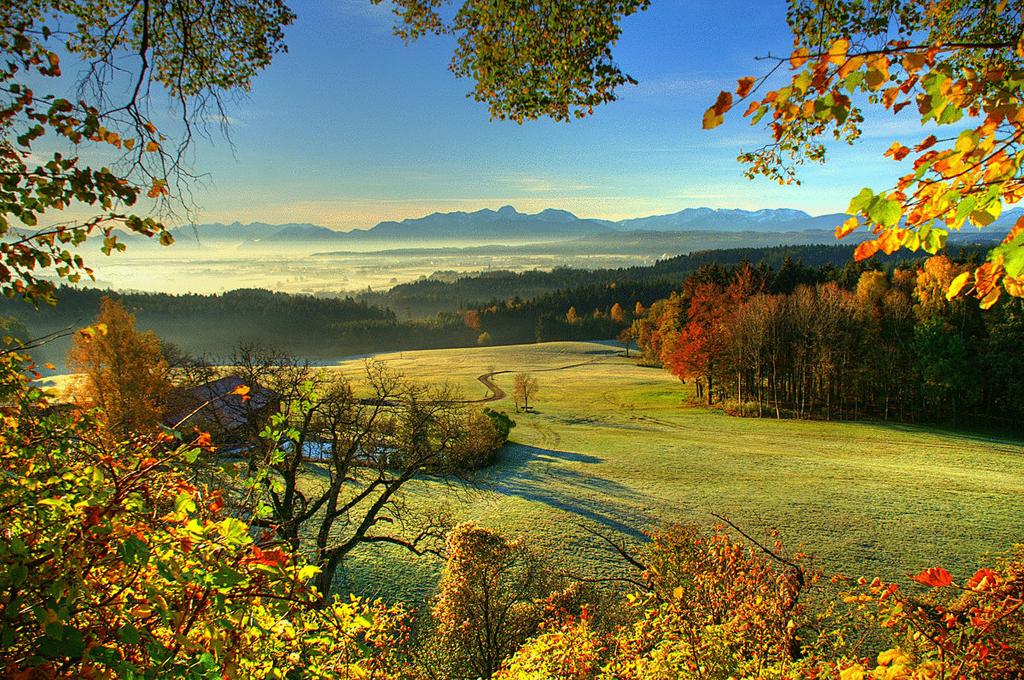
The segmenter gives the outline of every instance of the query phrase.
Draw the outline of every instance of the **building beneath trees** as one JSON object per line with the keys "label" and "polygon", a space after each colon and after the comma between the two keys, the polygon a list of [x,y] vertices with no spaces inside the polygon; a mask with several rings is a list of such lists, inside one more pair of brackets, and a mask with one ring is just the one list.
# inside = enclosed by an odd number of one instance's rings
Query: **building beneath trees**
{"label": "building beneath trees", "polygon": [[[162,420],[165,426],[184,431],[195,429],[208,432],[220,446],[238,446],[253,441],[272,414],[278,411],[281,403],[281,396],[273,390],[257,385],[246,385],[242,379],[236,376],[228,376],[198,386],[174,389],[168,396]],[[243,387],[249,387],[248,393],[241,394]]]}

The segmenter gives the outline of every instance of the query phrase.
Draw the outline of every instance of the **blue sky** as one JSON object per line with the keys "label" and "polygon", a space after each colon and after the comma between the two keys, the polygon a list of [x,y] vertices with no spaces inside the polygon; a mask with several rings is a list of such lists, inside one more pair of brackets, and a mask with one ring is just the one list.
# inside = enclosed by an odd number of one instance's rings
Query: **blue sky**
{"label": "blue sky", "polygon": [[701,115],[722,88],[734,88],[736,78],[764,70],[755,55],[788,54],[791,42],[785,22],[785,3],[778,0],[655,0],[648,11],[628,19],[615,53],[620,65],[641,82],[589,118],[567,124],[543,121],[520,124],[491,121],[484,106],[464,97],[472,84],[454,78],[447,69],[452,43],[433,37],[408,46],[392,35],[390,9],[363,0],[303,1],[292,4],[299,18],[287,33],[288,50],[257,78],[253,91],[231,108],[233,151],[223,139],[199,143],[195,167],[211,174],[207,185],[197,191],[201,221],[313,222],[340,229],[371,226],[379,220],[418,216],[432,211],[467,210],[511,204],[527,212],[557,206],[587,217],[619,218],[676,211],[688,207],[798,207],[815,214],[844,210],[851,196],[863,186],[889,186],[900,166],[880,156],[902,126],[891,119],[868,129],[865,139],[854,148],[837,146],[827,166],[806,168],[803,187],[779,187],[765,180],[747,181],[735,159],[739,149],[756,147],[768,134],[735,115],[713,132],[700,130]]}

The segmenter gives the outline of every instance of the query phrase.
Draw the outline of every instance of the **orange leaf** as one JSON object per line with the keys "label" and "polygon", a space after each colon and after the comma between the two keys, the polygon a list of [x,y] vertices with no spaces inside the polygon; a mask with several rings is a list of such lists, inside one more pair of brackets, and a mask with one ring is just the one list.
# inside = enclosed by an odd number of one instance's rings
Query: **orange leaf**
{"label": "orange leaf", "polygon": [[860,69],[864,65],[865,61],[864,57],[860,56],[850,57],[838,70],[838,76],[841,78],[845,78],[851,73]]}
{"label": "orange leaf", "polygon": [[289,555],[279,548],[268,550],[262,550],[257,546],[253,546],[253,556],[247,562],[269,566],[283,566],[287,564],[289,560]]}
{"label": "orange leaf", "polygon": [[989,295],[993,289],[997,286],[998,281],[1003,272],[1002,265],[996,266],[991,262],[986,262],[975,270],[975,285],[980,297]]}
{"label": "orange leaf", "polygon": [[799,68],[805,64],[809,57],[809,53],[808,49],[804,47],[800,47],[791,54],[790,61],[791,66],[794,70]]}
{"label": "orange leaf", "polygon": [[876,239],[870,241],[866,241],[857,246],[854,253],[854,257],[855,261],[861,261],[869,258],[879,251],[880,246]]}
{"label": "orange leaf", "polygon": [[980,300],[979,306],[981,309],[986,310],[992,307],[997,302],[1001,295],[1002,289],[998,287],[994,287]]}
{"label": "orange leaf", "polygon": [[1020,298],[1024,298],[1024,276],[1013,277],[1009,276],[1004,276],[1002,283],[1006,291],[1012,296]]}
{"label": "orange leaf", "polygon": [[1004,244],[1008,244],[1015,240],[1020,234],[1024,233],[1024,215],[1016,222],[1002,242]]}
{"label": "orange leaf", "polygon": [[245,385],[238,385],[229,395],[245,396],[249,394],[251,390],[249,386]]}
{"label": "orange leaf", "polygon": [[945,587],[951,585],[953,581],[951,574],[942,567],[933,567],[925,570],[913,577],[913,580],[930,587]]}
{"label": "orange leaf", "polygon": [[915,151],[922,151],[929,148],[937,143],[937,139],[935,135],[930,135],[914,147]]}
{"label": "orange leaf", "polygon": [[155,152],[160,149],[160,145],[155,141],[150,140],[145,146],[145,152]]}
{"label": "orange leaf", "polygon": [[966,584],[966,587],[973,590],[984,590],[997,584],[999,580],[998,574],[992,570],[987,568],[982,568],[977,571]]}
{"label": "orange leaf", "polygon": [[756,78],[751,76],[739,78],[736,93],[740,98],[746,97],[751,91],[756,82]]}
{"label": "orange leaf", "polygon": [[899,161],[906,157],[910,153],[910,149],[904,146],[898,142],[894,142],[883,155],[887,157],[891,157],[894,161]]}
{"label": "orange leaf", "polygon": [[835,236],[837,239],[841,239],[856,230],[859,225],[859,221],[857,217],[851,217],[835,229]]}

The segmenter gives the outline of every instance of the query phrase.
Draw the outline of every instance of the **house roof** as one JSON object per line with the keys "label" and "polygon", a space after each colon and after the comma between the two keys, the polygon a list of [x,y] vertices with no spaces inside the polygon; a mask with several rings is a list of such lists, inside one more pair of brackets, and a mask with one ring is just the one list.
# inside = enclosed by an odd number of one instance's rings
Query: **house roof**
{"label": "house roof", "polygon": [[280,395],[274,391],[258,385],[248,385],[250,389],[245,397],[233,392],[247,383],[237,376],[228,376],[223,378],[194,387],[174,390],[168,398],[168,405],[162,419],[164,424],[170,427],[196,427],[205,428],[216,427],[223,431],[231,431],[251,423],[255,417],[271,409],[276,409],[280,401]]}

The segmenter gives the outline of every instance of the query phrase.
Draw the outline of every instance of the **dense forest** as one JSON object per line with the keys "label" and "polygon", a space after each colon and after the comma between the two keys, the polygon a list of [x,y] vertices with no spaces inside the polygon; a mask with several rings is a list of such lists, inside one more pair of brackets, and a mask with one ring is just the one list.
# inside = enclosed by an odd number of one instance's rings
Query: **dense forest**
{"label": "dense forest", "polygon": [[653,304],[632,327],[645,359],[665,366],[680,378],[694,384],[698,398],[744,415],[843,418],[873,417],[903,421],[927,420],[957,425],[969,420],[1018,429],[1024,421],[1024,363],[1018,350],[1024,333],[1024,304],[1014,298],[983,312],[975,301],[947,298],[945,291],[968,264],[937,256],[920,264],[910,262],[889,271],[794,267],[795,276],[784,276],[744,264],[736,267],[706,266],[686,280],[681,290]]}
{"label": "dense forest", "polygon": [[[663,259],[652,265],[593,270],[587,269],[559,268],[549,271],[536,270],[523,272],[493,271],[475,275],[438,277],[398,285],[386,291],[362,293],[357,299],[391,309],[402,318],[425,318],[441,312],[451,312],[489,305],[504,300],[527,300],[550,294],[566,297],[565,292],[628,282],[650,285],[653,291],[662,289],[665,284],[676,285],[687,275],[710,263],[733,265],[748,261],[779,269],[789,259],[811,267],[829,265],[841,268],[853,259],[854,246],[835,245],[800,245],[794,246],[752,247],[697,251]],[[891,256],[878,256],[881,263],[890,263],[911,257],[907,252]],[[963,249],[954,246],[950,252],[960,253]]]}

